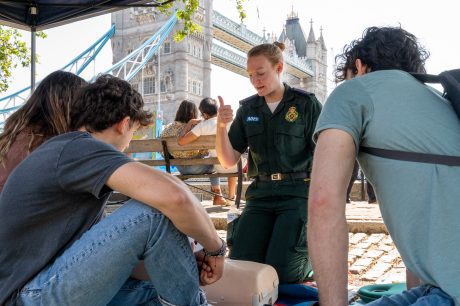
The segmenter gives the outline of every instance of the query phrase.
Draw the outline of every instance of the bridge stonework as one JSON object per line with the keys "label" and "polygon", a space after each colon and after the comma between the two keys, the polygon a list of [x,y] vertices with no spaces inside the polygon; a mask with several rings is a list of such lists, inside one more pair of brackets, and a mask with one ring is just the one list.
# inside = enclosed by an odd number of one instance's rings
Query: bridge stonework
{"label": "bridge stonework", "polygon": [[[245,66],[246,59],[239,54],[213,43],[213,38],[245,53],[253,46],[265,42],[272,42],[275,37],[260,36],[248,30],[244,25],[238,24],[217,12],[213,11],[212,0],[199,0],[200,6],[194,17],[196,22],[202,27],[202,32],[191,35],[178,43],[174,41],[171,33],[166,39],[160,49],[160,54],[156,54],[151,60],[130,82],[143,95],[147,108],[162,111],[165,125],[173,120],[177,109],[182,100],[188,99],[198,104],[203,97],[211,96],[211,64],[217,65],[246,77]],[[327,52],[322,35],[318,40],[307,40],[297,20],[292,12],[281,35],[276,40],[284,42],[287,47],[284,53],[286,64],[284,79],[289,85],[315,93],[320,101],[324,103],[327,93],[326,75],[327,63]],[[116,33],[112,38],[113,62],[117,62],[133,51],[160,28],[169,17],[157,12],[154,8],[144,8],[140,7],[123,10],[112,13],[112,22],[116,27]],[[175,26],[172,33],[182,28],[183,24],[179,21]],[[305,46],[298,44],[303,42],[298,36],[299,27]],[[299,54],[303,49],[305,54]]]}

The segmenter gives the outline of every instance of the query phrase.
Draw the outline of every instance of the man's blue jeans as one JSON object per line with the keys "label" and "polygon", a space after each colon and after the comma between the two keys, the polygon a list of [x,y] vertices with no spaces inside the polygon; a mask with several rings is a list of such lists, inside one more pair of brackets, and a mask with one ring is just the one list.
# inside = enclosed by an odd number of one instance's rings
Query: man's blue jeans
{"label": "man's blue jeans", "polygon": [[[17,298],[17,305],[76,306],[115,305],[207,305],[204,293],[200,290],[197,263],[186,236],[178,231],[170,221],[158,211],[144,204],[131,200],[94,226],[52,263],[44,269],[22,289]],[[140,260],[144,260],[146,269],[152,281],[140,281],[130,278],[131,272]]]}
{"label": "man's blue jeans", "polygon": [[370,306],[415,306],[454,306],[455,304],[452,298],[441,289],[430,285],[421,285],[423,286],[416,287],[404,292],[387,297],[383,297],[366,305]]}

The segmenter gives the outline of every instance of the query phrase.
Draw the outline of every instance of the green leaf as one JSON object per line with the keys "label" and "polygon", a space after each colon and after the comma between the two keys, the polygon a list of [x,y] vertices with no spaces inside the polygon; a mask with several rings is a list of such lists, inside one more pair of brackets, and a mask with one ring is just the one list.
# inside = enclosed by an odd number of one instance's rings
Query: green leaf
{"label": "green leaf", "polygon": [[[8,90],[13,69],[19,66],[26,67],[30,66],[31,58],[30,50],[27,46],[26,42],[22,40],[22,34],[16,29],[4,26],[0,26],[0,93]],[[43,32],[37,32],[37,37],[42,38],[46,38],[46,34]]]}

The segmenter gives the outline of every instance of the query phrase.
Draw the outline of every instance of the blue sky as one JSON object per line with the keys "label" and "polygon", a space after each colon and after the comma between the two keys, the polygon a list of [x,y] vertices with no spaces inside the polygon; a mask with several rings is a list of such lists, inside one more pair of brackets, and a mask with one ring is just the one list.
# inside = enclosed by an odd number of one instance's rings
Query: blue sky
{"label": "blue sky", "polygon": [[[421,42],[430,52],[431,56],[427,63],[428,72],[438,73],[444,70],[460,67],[460,40],[458,36],[457,16],[460,6],[459,1],[445,0],[432,1],[398,0],[375,1],[363,0],[344,1],[340,0],[318,0],[314,1],[298,0],[249,0],[244,4],[248,15],[245,23],[250,30],[260,34],[264,28],[271,33],[280,34],[287,16],[292,10],[296,12],[307,35],[310,28],[310,19],[313,19],[313,28],[318,38],[322,26],[325,41],[329,52],[328,57],[329,66],[333,65],[333,56],[342,50],[343,46],[361,35],[364,29],[370,26],[401,26],[419,37]],[[104,15],[83,21],[47,30],[48,38],[37,41],[37,51],[40,55],[40,62],[37,66],[37,79],[41,79],[51,72],[63,66],[71,59],[86,48],[109,29],[111,23],[110,15]],[[218,67],[213,66],[211,92],[213,96],[222,95],[230,103],[236,105],[237,101],[255,93],[248,80]],[[233,0],[214,0],[214,9],[233,19],[238,20]],[[14,72],[10,91],[21,89],[30,83],[30,77],[28,70],[19,69]],[[111,47],[108,45],[99,56],[95,70],[99,72],[112,65]],[[29,33],[24,31],[24,38],[29,41]],[[215,80],[226,80],[219,83]],[[332,79],[331,72],[327,76]]]}

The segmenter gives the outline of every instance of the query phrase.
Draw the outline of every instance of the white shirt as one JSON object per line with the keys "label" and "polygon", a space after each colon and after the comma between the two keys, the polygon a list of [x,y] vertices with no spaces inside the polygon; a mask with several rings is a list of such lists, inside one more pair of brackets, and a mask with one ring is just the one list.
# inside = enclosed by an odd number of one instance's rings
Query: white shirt
{"label": "white shirt", "polygon": [[[217,117],[215,117],[202,121],[192,128],[191,132],[196,136],[198,137],[208,135],[214,135],[216,134],[217,126]],[[210,157],[217,157],[217,155],[216,150],[209,150],[209,153]]]}

